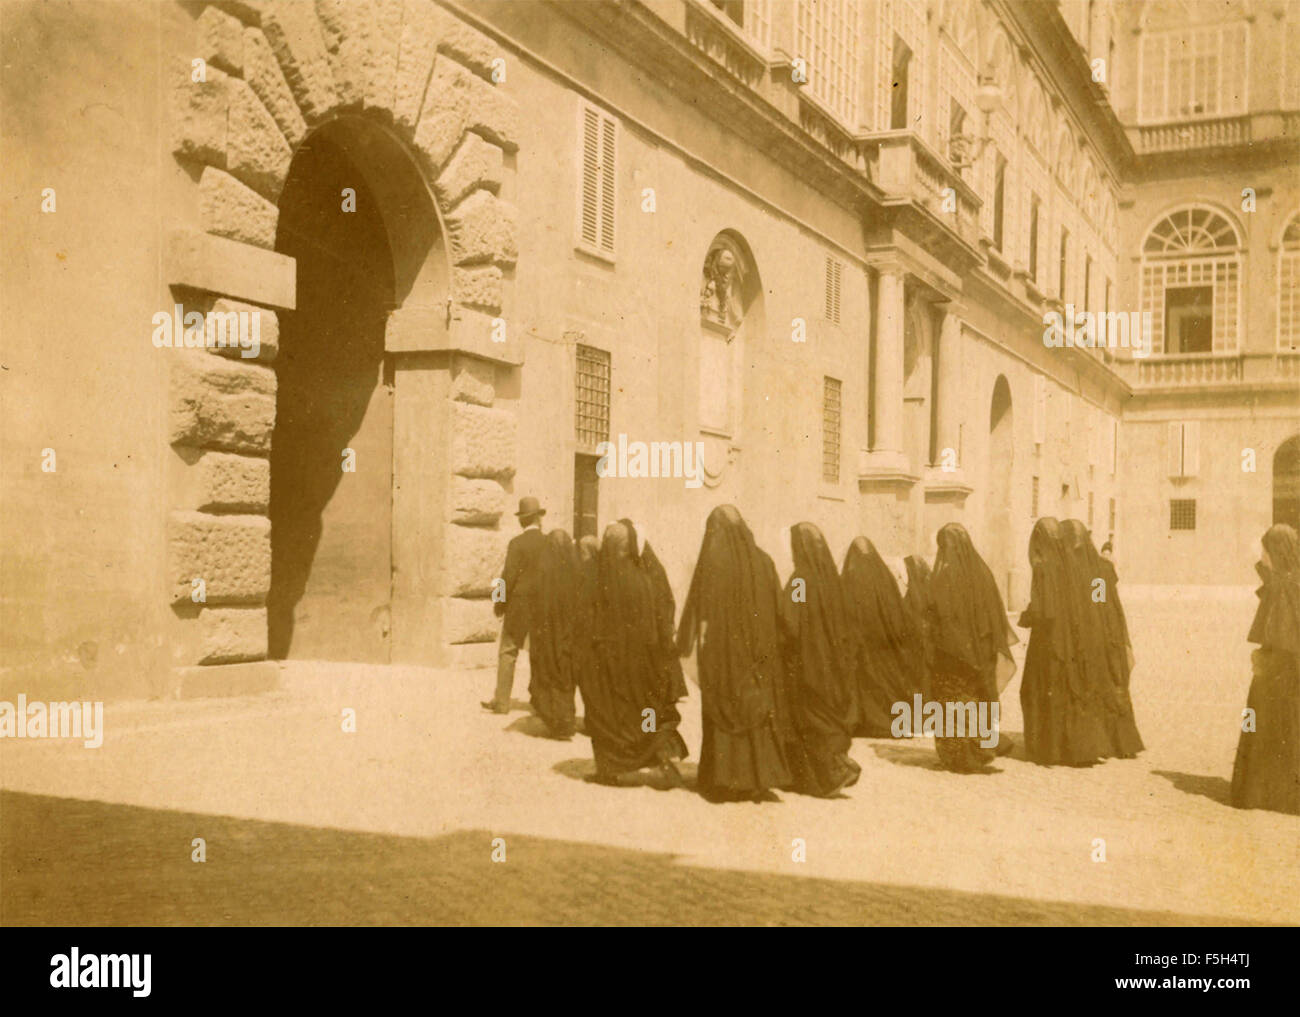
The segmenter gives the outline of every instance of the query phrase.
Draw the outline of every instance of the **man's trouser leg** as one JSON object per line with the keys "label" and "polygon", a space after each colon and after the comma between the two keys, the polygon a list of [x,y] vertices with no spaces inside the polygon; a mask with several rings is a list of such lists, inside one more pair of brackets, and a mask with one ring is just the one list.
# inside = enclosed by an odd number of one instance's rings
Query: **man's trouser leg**
{"label": "man's trouser leg", "polygon": [[495,701],[509,706],[513,686],[515,667],[518,654],[525,640],[522,638],[517,641],[508,628],[503,627],[499,647],[497,682],[494,697]]}

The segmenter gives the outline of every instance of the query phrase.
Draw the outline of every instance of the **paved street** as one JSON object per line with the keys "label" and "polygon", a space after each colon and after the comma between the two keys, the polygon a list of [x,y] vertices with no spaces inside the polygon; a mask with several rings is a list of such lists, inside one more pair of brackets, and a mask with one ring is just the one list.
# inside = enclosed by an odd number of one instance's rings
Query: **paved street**
{"label": "paved street", "polygon": [[[585,737],[561,744],[538,736],[540,724],[523,709],[504,718],[479,712],[491,675],[290,663],[275,694],[247,699],[109,705],[103,748],[36,740],[0,742],[0,919],[5,923],[385,924],[609,923],[910,924],[993,923],[1070,924],[1300,922],[1300,817],[1234,810],[1225,805],[1238,719],[1248,684],[1248,596],[1201,603],[1133,597],[1127,601],[1140,666],[1134,677],[1135,702],[1148,753],[1084,769],[1037,767],[1017,757],[999,760],[994,774],[963,776],[938,770],[930,741],[857,740],[863,779],[839,801],[783,794],[781,803],[711,805],[687,791],[605,788],[580,779],[593,769]],[[1019,730],[1018,679],[1005,693],[1004,730]],[[694,751],[699,743],[698,696],[685,711],[684,735]],[[342,732],[342,709],[356,709],[357,733]],[[206,863],[191,862],[192,839],[206,841]],[[796,837],[806,844],[806,861],[791,860]],[[1105,840],[1105,862],[1091,860],[1097,838]],[[504,840],[505,862],[491,859],[496,838]]]}

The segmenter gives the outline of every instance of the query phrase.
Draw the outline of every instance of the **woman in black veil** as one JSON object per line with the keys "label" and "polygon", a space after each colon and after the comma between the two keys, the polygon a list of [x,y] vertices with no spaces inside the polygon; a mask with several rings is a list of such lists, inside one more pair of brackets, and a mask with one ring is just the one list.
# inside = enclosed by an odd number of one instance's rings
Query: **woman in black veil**
{"label": "woman in black veil", "polygon": [[536,713],[545,723],[552,737],[563,740],[571,739],[575,725],[576,634],[578,622],[579,564],[577,550],[569,534],[561,528],[548,532],[540,563],[540,578],[538,592],[539,615],[530,634],[529,660],[531,670],[529,688],[531,704]]}
{"label": "woman in black veil", "polygon": [[1272,526],[1262,537],[1263,554],[1256,568],[1263,582],[1256,592],[1260,603],[1246,639],[1259,647],[1252,652],[1252,679],[1247,702],[1251,724],[1244,718],[1232,776],[1231,802],[1237,808],[1259,808],[1300,816],[1300,538],[1291,526],[1279,524]]}
{"label": "woman in black veil", "polygon": [[[992,706],[1016,670],[1010,647],[1018,640],[1010,626],[994,576],[974,547],[965,528],[958,523],[948,523],[937,532],[938,549],[931,584],[930,618],[934,642],[934,669],[932,679],[932,695],[945,706],[945,718],[953,714],[946,704],[987,703],[990,719]],[[958,772],[973,772],[986,766],[995,755],[994,749],[982,746],[980,737],[957,737],[950,731],[936,738],[936,751],[944,768]]]}
{"label": "woman in black veil", "polygon": [[1061,532],[1068,552],[1076,563],[1076,571],[1083,574],[1078,600],[1083,617],[1091,630],[1088,640],[1099,639],[1101,647],[1100,660],[1105,664],[1096,680],[1103,685],[1099,699],[1104,710],[1103,719],[1108,745],[1103,756],[1132,759],[1145,748],[1136,725],[1130,694],[1130,680],[1134,659],[1126,619],[1117,588],[1117,574],[1112,563],[1103,557],[1093,545],[1089,531],[1081,520],[1070,519],[1061,523]]}
{"label": "woman in black veil", "polygon": [[772,789],[789,787],[792,781],[785,754],[780,696],[783,666],[779,630],[779,582],[772,559],[758,548],[748,527],[734,505],[723,505],[710,512],[676,636],[676,651],[683,657],[698,649],[697,665],[702,701],[703,737],[697,783],[702,795],[717,800],[766,797]]}
{"label": "woman in black veil", "polygon": [[683,783],[673,762],[689,755],[678,729],[680,718],[672,688],[665,689],[658,661],[659,635],[655,628],[654,595],[651,582],[633,555],[633,531],[621,522],[607,526],[600,549],[593,617],[593,666],[583,689],[586,732],[591,738],[597,768],[596,781],[619,784],[620,778],[637,770],[656,765],[671,785]]}
{"label": "woman in black veil", "polygon": [[1052,517],[1037,520],[1029,541],[1029,558],[1032,570],[1030,602],[1018,621],[1021,627],[1031,629],[1020,693],[1027,755],[1031,761],[1046,765],[1088,765],[1109,754],[1110,748],[1106,718],[1113,711],[1102,701],[1096,664],[1090,669],[1081,628],[1090,623],[1089,612],[1082,606],[1090,588],[1070,559],[1071,554],[1062,525]]}
{"label": "woman in black veil", "polygon": [[860,708],[859,722],[855,733],[869,737],[890,737],[894,703],[905,702],[912,710],[914,694],[923,692],[925,681],[923,675],[924,663],[913,618],[908,613],[896,579],[889,567],[866,537],[859,536],[851,543],[844,560],[842,578],[852,625],[861,641],[856,670]]}
{"label": "woman in black veil", "polygon": [[803,522],[790,529],[794,571],[784,593],[781,606],[786,647],[789,711],[797,737],[786,745],[798,791],[827,797],[856,782],[862,768],[848,756],[852,732],[859,724],[860,710],[855,665],[860,650],[840,576],[821,531],[813,523]]}

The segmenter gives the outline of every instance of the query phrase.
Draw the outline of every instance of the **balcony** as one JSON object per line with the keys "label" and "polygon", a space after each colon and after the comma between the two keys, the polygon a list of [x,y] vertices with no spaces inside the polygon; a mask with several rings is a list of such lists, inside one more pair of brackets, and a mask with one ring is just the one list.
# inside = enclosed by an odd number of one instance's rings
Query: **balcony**
{"label": "balcony", "polygon": [[[979,212],[982,202],[976,193],[952,167],[911,131],[901,130],[865,135],[864,144],[867,158],[872,168],[872,179],[885,193],[885,205],[912,204],[929,212],[934,219],[954,233],[972,249],[979,249]],[[944,195],[951,188],[951,195]]]}
{"label": "balcony", "polygon": [[1300,351],[1218,354],[1154,354],[1147,358],[1123,361],[1126,375],[1131,381],[1135,393],[1218,391],[1247,388],[1259,390],[1295,390],[1300,395]]}
{"label": "balcony", "polygon": [[1223,117],[1200,117],[1156,124],[1128,126],[1128,134],[1138,156],[1168,153],[1180,153],[1249,146],[1253,148],[1263,144],[1294,143],[1300,130],[1300,112],[1292,111],[1254,113]]}

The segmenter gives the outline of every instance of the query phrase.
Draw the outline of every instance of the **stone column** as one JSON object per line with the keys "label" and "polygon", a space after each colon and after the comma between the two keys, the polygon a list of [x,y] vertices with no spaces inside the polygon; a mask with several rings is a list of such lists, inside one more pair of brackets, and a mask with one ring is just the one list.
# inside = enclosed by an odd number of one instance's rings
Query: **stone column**
{"label": "stone column", "polygon": [[[936,448],[935,464],[942,466],[948,461],[944,449],[951,449],[955,455],[960,455],[960,441],[962,357],[960,342],[960,322],[956,314],[949,309],[944,315],[937,342],[937,373],[935,389],[935,414]],[[960,460],[953,460],[954,468],[960,469]]]}
{"label": "stone column", "polygon": [[872,392],[875,421],[872,460],[876,468],[889,467],[901,470],[906,466],[902,440],[904,331],[905,300],[903,272],[899,266],[884,266],[879,269],[877,295],[877,322],[873,388]]}

